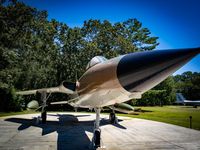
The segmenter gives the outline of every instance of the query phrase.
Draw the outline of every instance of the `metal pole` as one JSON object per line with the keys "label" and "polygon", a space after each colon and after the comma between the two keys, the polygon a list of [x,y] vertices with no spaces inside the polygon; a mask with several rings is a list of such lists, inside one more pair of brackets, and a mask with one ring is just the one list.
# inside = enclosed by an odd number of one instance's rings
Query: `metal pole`
{"label": "metal pole", "polygon": [[192,116],[189,116],[190,124],[190,128],[192,128]]}

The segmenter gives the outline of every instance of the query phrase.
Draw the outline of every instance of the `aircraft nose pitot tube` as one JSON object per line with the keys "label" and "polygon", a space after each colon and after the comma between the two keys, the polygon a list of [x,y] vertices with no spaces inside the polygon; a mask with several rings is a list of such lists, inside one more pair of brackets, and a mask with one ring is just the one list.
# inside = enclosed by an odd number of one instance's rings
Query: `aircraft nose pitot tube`
{"label": "aircraft nose pitot tube", "polygon": [[150,89],[162,81],[177,70],[186,63],[199,53],[200,53],[200,48],[193,48],[192,49],[188,49],[166,50],[155,50],[151,51],[134,53],[128,54],[123,56],[119,62],[117,68],[117,77],[122,87],[126,90],[130,92],[142,92],[142,93]]}

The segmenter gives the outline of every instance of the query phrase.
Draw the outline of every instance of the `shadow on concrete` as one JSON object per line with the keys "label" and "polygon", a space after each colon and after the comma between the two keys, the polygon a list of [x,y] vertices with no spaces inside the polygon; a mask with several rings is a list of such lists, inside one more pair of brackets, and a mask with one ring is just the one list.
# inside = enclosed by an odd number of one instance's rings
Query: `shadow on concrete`
{"label": "shadow on concrete", "polygon": [[[91,115],[79,115],[59,114],[48,114],[48,116],[50,116],[57,117],[58,121],[56,120],[51,121],[47,121],[46,124],[37,124],[37,119],[36,117],[32,119],[14,118],[9,118],[4,120],[7,121],[21,124],[18,128],[19,131],[26,129],[27,129],[32,126],[37,127],[42,129],[42,136],[45,135],[49,134],[53,132],[57,132],[58,135],[57,140],[57,149],[60,150],[74,150],[72,149],[81,150],[87,150],[92,148],[92,144],[86,133],[86,131],[91,132],[92,134],[93,131],[94,121],[90,120],[91,121],[80,121],[79,122],[78,117],[86,117]],[[101,126],[108,125],[109,123],[108,119],[102,118],[101,121]],[[126,129],[126,128],[119,124],[113,126],[118,127],[122,129]],[[123,120],[118,120],[121,121]]]}
{"label": "shadow on concrete", "polygon": [[[110,124],[109,120],[104,118],[101,119],[101,125],[100,123],[101,126],[105,125]],[[114,126],[121,129],[127,129],[127,128],[123,126],[118,123],[119,124],[111,124]],[[120,122],[124,120],[118,119],[118,122]]]}

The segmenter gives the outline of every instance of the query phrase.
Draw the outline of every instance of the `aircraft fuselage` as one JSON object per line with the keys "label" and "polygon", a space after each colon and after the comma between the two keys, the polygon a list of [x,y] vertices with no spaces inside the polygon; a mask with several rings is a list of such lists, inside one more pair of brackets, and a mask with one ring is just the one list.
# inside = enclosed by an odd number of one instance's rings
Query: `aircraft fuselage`
{"label": "aircraft fuselage", "polygon": [[80,79],[79,82],[80,85],[77,89],[77,93],[79,97],[76,101],[72,102],[78,107],[85,107],[89,108],[102,107],[119,103],[127,101],[131,99],[136,99],[141,98],[142,94],[155,86],[165,79],[179,68],[189,61],[192,58],[199,53],[199,47],[194,49],[167,50],[157,50],[133,53],[117,57],[95,65],[87,70]]}

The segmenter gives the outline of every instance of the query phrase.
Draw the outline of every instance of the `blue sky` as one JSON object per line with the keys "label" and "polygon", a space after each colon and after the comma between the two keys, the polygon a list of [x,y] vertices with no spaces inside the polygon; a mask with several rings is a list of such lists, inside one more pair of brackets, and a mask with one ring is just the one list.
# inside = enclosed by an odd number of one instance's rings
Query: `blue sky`
{"label": "blue sky", "polygon": [[[47,10],[49,15],[49,19],[53,18],[59,21],[64,22],[71,27],[82,26],[84,20],[93,19],[108,20],[113,23],[117,22],[124,21],[130,18],[136,18],[143,23],[143,26],[149,28],[153,36],[159,37],[159,41],[160,45],[155,49],[168,49],[183,48],[200,47],[200,2],[199,0],[21,0],[29,5],[33,6],[41,10]],[[200,54],[194,58],[182,68],[178,70],[175,74],[179,74],[186,71],[193,71],[200,72]]]}

